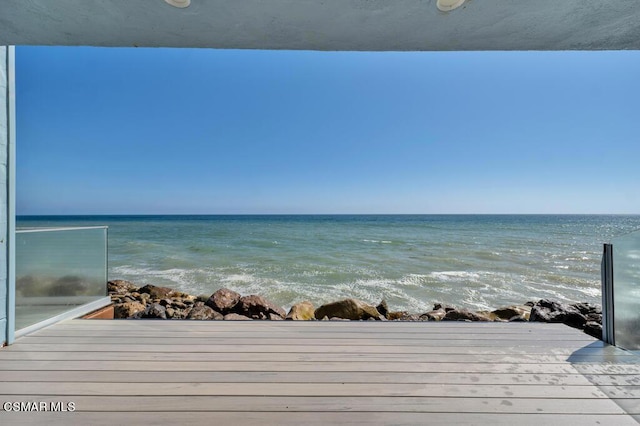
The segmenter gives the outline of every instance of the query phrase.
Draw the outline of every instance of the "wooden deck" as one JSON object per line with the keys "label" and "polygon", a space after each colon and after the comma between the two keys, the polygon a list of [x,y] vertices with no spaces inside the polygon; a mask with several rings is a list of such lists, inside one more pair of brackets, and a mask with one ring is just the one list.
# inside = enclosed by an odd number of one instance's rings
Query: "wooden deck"
{"label": "wooden deck", "polygon": [[295,322],[239,322],[70,320],[20,339],[11,347],[0,349],[0,402],[75,402],[74,412],[5,412],[0,406],[0,424],[94,425],[139,424],[199,425],[204,424],[402,424],[617,425],[636,425],[640,417],[640,364],[637,356],[607,345],[573,329],[557,324],[499,323]]}

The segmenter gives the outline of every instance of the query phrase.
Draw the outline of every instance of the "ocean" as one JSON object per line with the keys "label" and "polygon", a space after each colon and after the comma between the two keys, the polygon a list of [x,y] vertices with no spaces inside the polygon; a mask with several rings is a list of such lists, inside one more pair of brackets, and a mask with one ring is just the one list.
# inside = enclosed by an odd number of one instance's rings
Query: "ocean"
{"label": "ocean", "polygon": [[640,216],[594,215],[182,215],[178,216],[19,216],[16,224],[21,227],[109,225],[109,279],[126,279],[136,283],[166,286],[196,295],[209,295],[219,288],[227,287],[243,294],[259,294],[286,308],[299,301],[308,300],[317,305],[349,297],[376,304],[384,298],[391,309],[419,313],[430,310],[436,301],[477,310],[491,309],[546,298],[564,302],[583,302],[600,303],[600,263],[603,243],[640,228]]}

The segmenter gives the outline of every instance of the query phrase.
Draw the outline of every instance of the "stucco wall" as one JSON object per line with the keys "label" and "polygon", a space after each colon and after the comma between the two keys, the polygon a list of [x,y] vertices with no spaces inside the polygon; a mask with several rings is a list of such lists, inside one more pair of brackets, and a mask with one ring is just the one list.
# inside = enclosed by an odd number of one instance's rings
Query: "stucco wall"
{"label": "stucco wall", "polygon": [[7,72],[7,57],[8,51],[7,47],[0,46],[0,346],[6,342],[7,304],[7,274],[8,270],[7,251],[7,237],[8,223],[7,216],[8,212],[7,205],[7,184],[8,136],[8,96],[7,89],[8,85]]}

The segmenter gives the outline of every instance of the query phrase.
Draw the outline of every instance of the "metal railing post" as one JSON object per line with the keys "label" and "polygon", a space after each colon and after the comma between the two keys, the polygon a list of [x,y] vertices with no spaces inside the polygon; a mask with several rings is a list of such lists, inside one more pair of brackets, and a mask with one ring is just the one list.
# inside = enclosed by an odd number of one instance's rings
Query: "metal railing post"
{"label": "metal railing post", "polygon": [[604,244],[601,266],[602,298],[602,340],[607,344],[615,345],[615,328],[614,315],[615,309],[614,298],[613,259],[613,244]]}

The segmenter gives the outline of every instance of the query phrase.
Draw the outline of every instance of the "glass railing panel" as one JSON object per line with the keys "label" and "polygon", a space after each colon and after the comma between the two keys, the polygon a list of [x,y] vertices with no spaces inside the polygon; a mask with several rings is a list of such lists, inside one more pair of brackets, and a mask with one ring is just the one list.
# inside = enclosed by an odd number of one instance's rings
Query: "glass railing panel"
{"label": "glass railing panel", "polygon": [[22,229],[16,230],[16,309],[15,318],[17,330],[39,323],[78,307],[104,298],[107,294],[107,227],[92,227],[90,228],[54,228]]}
{"label": "glass railing panel", "polygon": [[612,241],[613,249],[613,294],[615,342],[616,346],[635,351],[640,351],[640,230],[630,234],[616,238]]}

